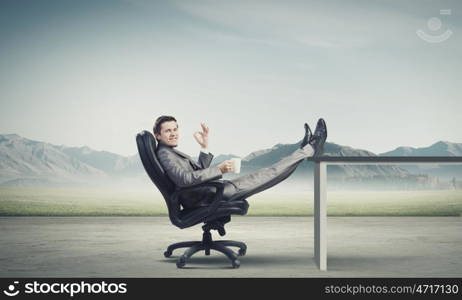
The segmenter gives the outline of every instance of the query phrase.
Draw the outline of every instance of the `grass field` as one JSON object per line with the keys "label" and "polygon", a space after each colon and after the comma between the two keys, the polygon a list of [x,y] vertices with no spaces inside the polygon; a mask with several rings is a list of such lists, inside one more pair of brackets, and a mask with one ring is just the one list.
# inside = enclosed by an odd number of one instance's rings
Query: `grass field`
{"label": "grass field", "polygon": [[[0,216],[112,216],[158,216],[167,214],[164,200],[157,191],[117,191],[90,189],[72,189],[0,188]],[[335,216],[462,216],[462,190],[443,190],[441,191],[334,191],[328,192],[328,215]],[[313,193],[309,191],[285,193],[268,190],[247,199],[250,205],[248,215],[261,216],[296,216],[313,214]]]}

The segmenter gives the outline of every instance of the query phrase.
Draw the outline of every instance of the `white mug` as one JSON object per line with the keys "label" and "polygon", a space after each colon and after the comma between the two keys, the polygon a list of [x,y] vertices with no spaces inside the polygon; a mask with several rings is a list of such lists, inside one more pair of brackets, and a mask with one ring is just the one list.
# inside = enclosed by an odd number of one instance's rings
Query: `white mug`
{"label": "white mug", "polygon": [[233,173],[240,173],[241,167],[241,158],[232,158],[231,161],[233,161],[234,168]]}

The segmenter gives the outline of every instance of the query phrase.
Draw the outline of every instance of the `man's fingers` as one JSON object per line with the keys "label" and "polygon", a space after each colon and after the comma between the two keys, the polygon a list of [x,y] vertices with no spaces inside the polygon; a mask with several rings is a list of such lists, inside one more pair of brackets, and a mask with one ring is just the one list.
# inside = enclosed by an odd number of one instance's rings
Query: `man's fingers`
{"label": "man's fingers", "polygon": [[231,161],[226,161],[227,169],[228,171],[232,171],[233,169],[233,162]]}
{"label": "man's fingers", "polygon": [[220,166],[223,166],[224,171],[227,172],[233,172],[234,169],[234,165],[232,161],[226,160],[228,161],[224,161]]}
{"label": "man's fingers", "polygon": [[201,125],[201,126],[205,133],[206,131],[206,134],[209,130],[208,126],[206,126],[206,124],[202,122]]}

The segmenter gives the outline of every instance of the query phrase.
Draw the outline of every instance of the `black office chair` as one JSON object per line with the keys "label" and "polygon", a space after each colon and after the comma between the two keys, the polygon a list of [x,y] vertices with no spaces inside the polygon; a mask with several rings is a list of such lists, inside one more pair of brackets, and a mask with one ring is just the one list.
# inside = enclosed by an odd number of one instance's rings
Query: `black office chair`
{"label": "black office chair", "polygon": [[[190,227],[203,222],[203,236],[202,241],[195,241],[181,242],[170,245],[164,253],[164,257],[170,257],[175,249],[189,247],[179,258],[176,263],[178,268],[184,267],[188,259],[195,253],[204,249],[206,255],[210,255],[210,249],[224,253],[231,260],[233,268],[238,268],[240,263],[237,257],[245,255],[247,246],[242,242],[228,240],[212,241],[210,230],[217,230],[221,237],[225,235],[224,224],[231,220],[231,215],[246,215],[248,208],[248,202],[244,199],[233,199],[233,201],[226,201],[222,199],[223,191],[223,182],[219,181],[212,181],[190,187],[180,189],[176,189],[174,184],[168,177],[157,158],[156,152],[157,142],[153,135],[147,131],[143,131],[136,135],[137,146],[142,163],[149,176],[161,193],[166,201],[170,220],[174,225],[182,229]],[[182,208],[179,202],[179,197],[183,192],[202,187],[211,186],[215,188],[215,196],[213,202],[208,206],[191,209],[186,209]],[[237,254],[227,246],[238,247],[239,250]]]}

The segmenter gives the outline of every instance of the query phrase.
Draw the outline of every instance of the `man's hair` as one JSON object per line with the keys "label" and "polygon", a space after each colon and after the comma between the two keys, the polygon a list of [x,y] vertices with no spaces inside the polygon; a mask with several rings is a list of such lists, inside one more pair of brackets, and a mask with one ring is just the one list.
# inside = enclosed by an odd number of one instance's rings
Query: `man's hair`
{"label": "man's hair", "polygon": [[153,127],[153,130],[154,134],[160,134],[161,132],[161,126],[164,122],[173,121],[178,121],[172,116],[166,116],[164,115],[157,118]]}

